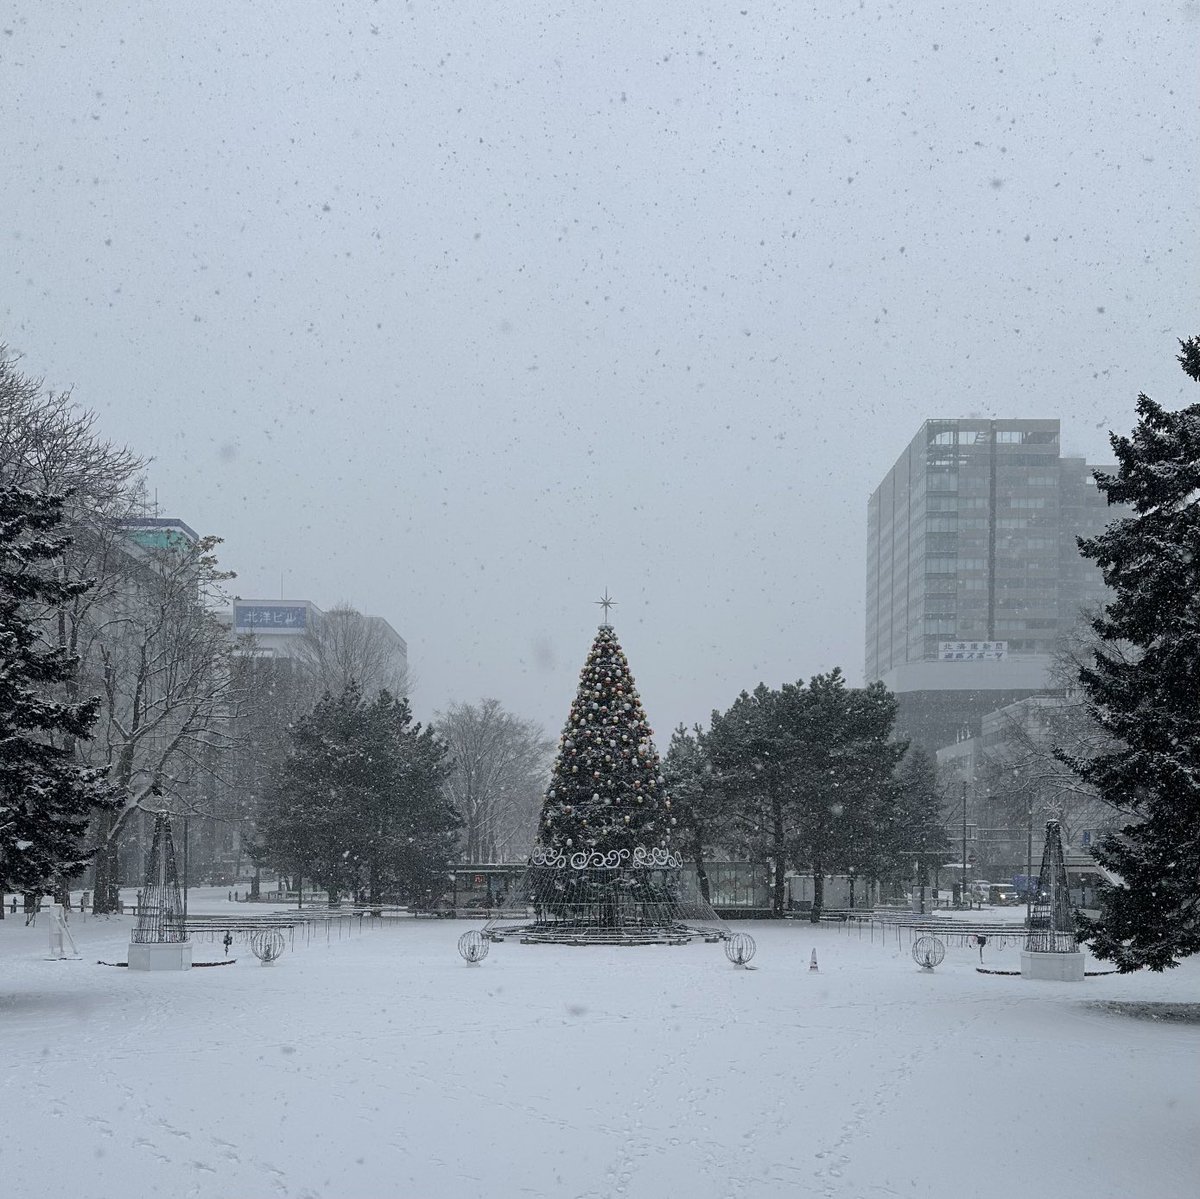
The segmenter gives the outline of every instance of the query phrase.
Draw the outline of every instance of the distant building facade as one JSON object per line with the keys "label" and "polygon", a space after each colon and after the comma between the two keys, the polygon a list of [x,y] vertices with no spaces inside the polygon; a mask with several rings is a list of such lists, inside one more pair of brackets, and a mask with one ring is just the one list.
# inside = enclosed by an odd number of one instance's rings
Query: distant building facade
{"label": "distant building facade", "polygon": [[[327,615],[310,600],[237,598],[233,602],[227,620],[234,638],[253,637],[253,651],[256,655],[287,659],[295,656],[299,642],[308,633],[318,632]],[[362,621],[371,636],[387,647],[405,670],[408,664],[407,643],[384,618],[377,616],[363,616]]]}
{"label": "distant building facade", "polygon": [[[307,634],[336,643],[344,634],[344,620],[349,610],[336,608],[326,613],[309,600],[236,598],[222,618],[235,639],[243,639],[244,652],[258,658],[273,658],[285,663],[300,655]],[[384,617],[357,614],[352,614],[355,623],[361,622],[362,641],[370,645],[368,653],[376,662],[383,654],[389,659],[392,674],[406,675],[408,667],[407,643]],[[353,660],[353,646],[329,646],[334,657],[342,650],[348,649]]]}
{"label": "distant building facade", "polygon": [[136,551],[189,548],[199,542],[199,535],[188,525],[178,518],[140,516],[121,519],[120,526],[125,542]]}
{"label": "distant building facade", "polygon": [[289,658],[295,655],[299,639],[316,628],[324,613],[309,600],[293,600],[239,599],[233,601],[229,617],[232,634],[235,638],[254,637],[254,653],[269,657]]}
{"label": "distant building facade", "polygon": [[1049,817],[1060,822],[1065,845],[1085,852],[1119,820],[1116,812],[1084,789],[1046,769],[1045,758],[1061,743],[1061,721],[1078,702],[1070,697],[1042,694],[1029,697],[982,715],[979,734],[962,737],[936,752],[939,774],[952,799],[959,794],[958,785],[965,785],[968,815],[968,850],[985,878],[1000,880],[1029,873],[1029,865],[1037,869],[1040,831]]}
{"label": "distant building facade", "polygon": [[953,743],[965,732],[978,734],[984,714],[1050,689],[1049,668],[1055,643],[1075,626],[1082,610],[1102,602],[1105,592],[1099,569],[1079,555],[1076,538],[1100,532],[1115,516],[1093,480],[1094,468],[1080,458],[1061,455],[1059,420],[973,419],[927,420],[869,499],[868,512],[865,673],[869,682],[880,678],[899,698],[898,731],[934,750]]}

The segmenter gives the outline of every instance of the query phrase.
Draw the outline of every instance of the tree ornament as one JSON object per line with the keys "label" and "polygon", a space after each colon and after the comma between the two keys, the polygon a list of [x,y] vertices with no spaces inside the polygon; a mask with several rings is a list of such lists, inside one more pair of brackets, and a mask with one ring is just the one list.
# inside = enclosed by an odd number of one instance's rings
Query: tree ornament
{"label": "tree ornament", "polygon": [[[611,627],[603,626],[594,640],[564,731],[552,776],[559,801],[573,797],[572,814],[552,823],[549,812],[544,812],[538,841],[545,849],[563,848],[570,833],[577,844],[584,842],[604,852],[626,847],[629,851],[654,844],[661,830],[655,822],[653,795],[659,762],[628,666]],[[588,837],[578,836],[586,820]]]}

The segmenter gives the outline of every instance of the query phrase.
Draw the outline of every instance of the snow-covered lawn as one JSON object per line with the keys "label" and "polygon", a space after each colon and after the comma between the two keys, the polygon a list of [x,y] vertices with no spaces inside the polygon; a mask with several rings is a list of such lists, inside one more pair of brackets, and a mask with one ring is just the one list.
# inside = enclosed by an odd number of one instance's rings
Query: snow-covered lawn
{"label": "snow-covered lawn", "polygon": [[[467,922],[405,920],[354,936],[302,939],[275,967],[261,967],[239,943],[234,966],[154,976],[95,964],[125,959],[129,918],[71,920],[83,961],[45,961],[46,927],[26,928],[19,914],[0,923],[0,1045],[4,1067],[0,1154],[4,1191],[20,1199],[175,1197],[601,1197],[943,1196],[964,1199],[1181,1197],[1195,1195],[1200,1171],[1200,1026],[1121,1017],[1094,1006],[1099,1000],[1200,1001],[1200,961],[1165,976],[1108,977],[1060,985],[976,974],[977,951],[951,946],[937,973],[920,972],[902,947],[803,923],[742,926],[759,941],[754,971],[731,968],[719,946],[590,949],[502,944],[479,967],[466,967],[454,947]],[[988,965],[1017,968],[1017,952],[988,952]],[[197,961],[223,957],[221,945],[199,942]]]}

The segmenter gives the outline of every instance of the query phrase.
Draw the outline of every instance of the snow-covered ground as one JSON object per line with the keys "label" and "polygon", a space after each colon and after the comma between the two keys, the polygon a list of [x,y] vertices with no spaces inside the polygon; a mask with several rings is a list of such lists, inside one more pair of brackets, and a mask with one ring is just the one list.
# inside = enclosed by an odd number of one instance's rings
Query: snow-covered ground
{"label": "snow-covered ground", "polygon": [[[70,923],[83,960],[46,961],[47,930],[10,917],[0,924],[0,1049],[4,1063],[0,1155],[5,1192],[30,1199],[138,1197],[597,1197],[947,1196],[962,1199],[1183,1197],[1195,1194],[1200,1171],[1200,1026],[1122,1017],[1095,1005],[1101,1000],[1200,1001],[1200,960],[1164,976],[1101,977],[1077,985],[976,974],[977,951],[951,946],[938,972],[920,972],[903,945],[802,923],[742,926],[759,941],[753,971],[731,968],[719,946],[595,949],[501,944],[477,968],[464,965],[454,943],[468,923],[404,919],[354,936],[302,938],[275,966],[263,968],[238,944],[234,966],[148,975],[95,964],[124,960],[130,919],[80,918]],[[193,898],[192,911],[227,909],[222,892]],[[987,950],[987,965],[1016,969],[1017,952]],[[220,944],[199,942],[197,961],[224,957]]]}

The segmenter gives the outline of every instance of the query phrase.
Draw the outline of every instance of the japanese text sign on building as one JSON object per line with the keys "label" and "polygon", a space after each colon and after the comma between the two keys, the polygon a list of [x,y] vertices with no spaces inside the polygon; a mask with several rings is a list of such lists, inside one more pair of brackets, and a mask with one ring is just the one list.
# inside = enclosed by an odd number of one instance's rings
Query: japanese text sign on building
{"label": "japanese text sign on building", "polygon": [[939,643],[939,661],[962,661],[1001,660],[1007,657],[1007,641],[948,641]]}
{"label": "japanese text sign on building", "polygon": [[302,605],[274,605],[234,604],[234,621],[236,633],[304,633],[307,628],[307,608]]}

